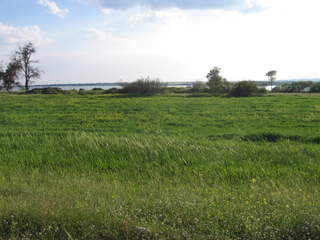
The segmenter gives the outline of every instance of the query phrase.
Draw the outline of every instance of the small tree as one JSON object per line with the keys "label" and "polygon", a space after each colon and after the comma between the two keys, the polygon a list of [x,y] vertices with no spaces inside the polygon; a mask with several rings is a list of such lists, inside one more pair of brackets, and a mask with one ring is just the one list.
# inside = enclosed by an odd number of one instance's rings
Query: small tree
{"label": "small tree", "polygon": [[21,84],[17,81],[19,77],[20,65],[19,65],[15,62],[10,62],[7,66],[6,71],[3,73],[2,78],[3,83],[2,84],[4,88],[8,91],[10,91],[13,89],[14,85],[21,86]]}
{"label": "small tree", "polygon": [[23,76],[25,80],[25,90],[29,90],[29,84],[31,79],[35,79],[40,78],[40,76],[44,72],[37,67],[33,67],[32,65],[33,63],[37,63],[40,61],[36,60],[31,60],[31,58],[32,54],[36,53],[36,47],[35,49],[33,42],[29,42],[22,46],[18,43],[18,50],[13,53],[12,58],[12,62],[14,65],[18,65],[20,68],[20,72]]}
{"label": "small tree", "polygon": [[207,85],[210,89],[211,92],[216,93],[227,93],[229,92],[231,88],[231,84],[224,78],[221,76],[220,75],[221,68],[215,67],[214,68],[210,70],[210,71],[206,76],[208,80]]}
{"label": "small tree", "polygon": [[0,90],[2,90],[2,84],[4,73],[2,63],[2,61],[0,61]]}
{"label": "small tree", "polygon": [[267,76],[269,77],[269,80],[271,84],[271,92],[272,90],[272,84],[273,82],[276,78],[277,71],[275,70],[274,70],[267,72],[266,75]]}

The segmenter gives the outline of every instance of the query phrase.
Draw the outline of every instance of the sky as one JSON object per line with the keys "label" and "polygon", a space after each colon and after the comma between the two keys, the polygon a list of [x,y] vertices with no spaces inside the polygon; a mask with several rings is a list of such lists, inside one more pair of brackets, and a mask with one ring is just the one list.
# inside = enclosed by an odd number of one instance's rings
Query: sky
{"label": "sky", "polygon": [[277,70],[277,80],[320,78],[320,36],[319,32],[320,12],[320,0],[314,0],[110,0],[0,0],[0,60],[5,65],[9,62],[11,54],[21,45],[31,41],[36,46],[37,52],[31,57],[40,63],[33,66],[39,66],[45,73],[35,83],[42,84],[97,83],[125,81],[130,82],[143,77],[158,78],[165,82],[190,81],[207,81],[206,76],[210,69],[217,66],[221,68],[221,75],[230,81],[251,80],[268,80],[266,73],[271,70]]}

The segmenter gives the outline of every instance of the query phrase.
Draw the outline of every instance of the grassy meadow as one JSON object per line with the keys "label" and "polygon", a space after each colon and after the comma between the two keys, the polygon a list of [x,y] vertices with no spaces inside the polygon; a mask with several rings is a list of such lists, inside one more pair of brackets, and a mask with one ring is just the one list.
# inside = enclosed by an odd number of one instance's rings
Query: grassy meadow
{"label": "grassy meadow", "polygon": [[24,95],[0,93],[0,239],[313,239],[320,238],[320,94],[275,94],[244,98],[232,98],[182,94],[153,96],[64,94],[54,95]]}

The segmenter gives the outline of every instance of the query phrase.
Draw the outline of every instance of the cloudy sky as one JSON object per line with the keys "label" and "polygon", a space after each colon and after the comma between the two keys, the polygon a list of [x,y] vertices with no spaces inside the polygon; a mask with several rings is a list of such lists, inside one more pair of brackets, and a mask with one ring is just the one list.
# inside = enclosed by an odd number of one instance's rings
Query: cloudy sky
{"label": "cloudy sky", "polygon": [[314,0],[111,0],[0,0],[0,58],[4,63],[8,62],[11,52],[17,49],[18,42],[22,45],[31,40],[39,50],[33,58],[40,60],[39,66],[46,72],[37,83],[96,83],[103,82],[132,81],[142,77],[159,78],[165,82],[182,81],[206,80],[205,75],[215,66],[222,68],[221,75],[231,81],[248,79],[255,80],[268,80],[264,73],[274,69],[278,71],[278,79],[320,78],[320,36],[319,32],[320,14],[320,0]]}

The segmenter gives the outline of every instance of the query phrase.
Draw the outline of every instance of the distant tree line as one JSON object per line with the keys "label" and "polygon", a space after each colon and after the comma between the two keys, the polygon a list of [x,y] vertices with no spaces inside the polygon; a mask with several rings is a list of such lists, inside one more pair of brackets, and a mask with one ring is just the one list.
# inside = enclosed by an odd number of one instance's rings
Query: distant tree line
{"label": "distant tree line", "polygon": [[[206,76],[209,82],[203,83],[197,80],[192,87],[192,92],[209,92],[219,94],[226,94],[232,96],[241,97],[248,96],[256,94],[263,94],[268,92],[265,85],[259,85],[254,82],[250,80],[244,80],[239,82],[233,83],[228,82],[225,78],[223,78],[220,74],[221,69],[217,67],[212,68]],[[299,93],[303,92],[312,93],[320,93],[320,82],[315,83],[311,81],[300,81],[289,83],[284,84],[273,87],[273,83],[276,78],[277,72],[275,69],[270,71],[265,74],[269,79],[271,87],[271,92],[275,92],[292,93],[294,92]]]}
{"label": "distant tree line", "polygon": [[272,92],[292,93],[299,93],[303,92],[310,93],[320,93],[320,82],[313,83],[315,82],[312,81],[295,81],[297,82],[288,83],[277,86],[272,89]]}
{"label": "distant tree line", "polygon": [[[189,92],[204,92],[218,94],[223,94],[238,97],[243,97],[252,95],[257,94],[262,94],[267,92],[265,86],[261,85],[260,86],[254,82],[250,80],[244,80],[239,82],[233,83],[230,82],[220,75],[221,68],[217,67],[213,67],[205,77],[209,80],[205,83],[201,82],[202,81],[197,80],[190,89]],[[276,72],[277,71],[273,70],[272,82],[275,78]]]}

